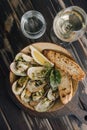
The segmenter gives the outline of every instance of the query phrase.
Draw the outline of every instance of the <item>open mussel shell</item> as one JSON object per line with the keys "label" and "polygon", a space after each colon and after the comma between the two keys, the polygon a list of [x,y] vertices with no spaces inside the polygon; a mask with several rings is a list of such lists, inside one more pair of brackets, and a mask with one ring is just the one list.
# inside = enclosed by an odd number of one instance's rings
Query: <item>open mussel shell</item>
{"label": "open mussel shell", "polygon": [[25,87],[28,80],[28,78],[26,77],[22,77],[18,79],[13,83],[12,88],[12,90],[15,95],[20,95],[23,90]]}
{"label": "open mussel shell", "polygon": [[18,80],[14,82],[12,86],[12,90],[15,95],[20,95],[20,94],[23,90],[25,86],[24,84],[22,87],[19,87],[17,86]]}
{"label": "open mussel shell", "polygon": [[26,88],[27,87],[31,93],[34,92],[36,92],[45,87],[46,83],[47,82],[43,81],[44,82],[39,85],[35,85],[38,84],[36,83],[41,81],[36,81],[30,80],[27,82]]}
{"label": "open mussel shell", "polygon": [[44,89],[45,88],[42,88],[38,91],[33,93],[32,96],[32,100],[34,101],[38,101],[43,97],[45,92]]}
{"label": "open mussel shell", "polygon": [[24,101],[26,103],[30,101],[31,92],[26,88],[25,88],[21,94],[21,98],[23,102]]}
{"label": "open mussel shell", "polygon": [[10,66],[11,71],[16,75],[19,76],[26,76],[26,72],[24,71],[20,71],[22,70],[17,69],[16,64],[15,62],[12,62]]}
{"label": "open mussel shell", "polygon": [[18,53],[15,58],[15,60],[11,63],[10,68],[13,73],[18,76],[26,76],[27,75],[26,72],[28,68],[33,60],[33,58],[28,55],[27,55],[23,53]]}
{"label": "open mussel shell", "polygon": [[45,98],[43,99],[34,107],[36,111],[40,112],[44,112],[51,108],[53,105],[55,103],[47,98]]}
{"label": "open mussel shell", "polygon": [[33,58],[30,56],[20,52],[20,53],[17,54],[15,58],[16,61],[20,59],[18,58],[22,58],[24,61],[28,62],[31,62]]}
{"label": "open mussel shell", "polygon": [[45,67],[38,66],[36,67],[30,67],[27,72],[27,76],[28,75],[30,79],[35,80],[43,79],[45,75],[46,69]]}
{"label": "open mussel shell", "polygon": [[59,95],[58,91],[54,92],[53,92],[51,88],[50,88],[47,94],[47,98],[51,101],[55,101],[59,96]]}

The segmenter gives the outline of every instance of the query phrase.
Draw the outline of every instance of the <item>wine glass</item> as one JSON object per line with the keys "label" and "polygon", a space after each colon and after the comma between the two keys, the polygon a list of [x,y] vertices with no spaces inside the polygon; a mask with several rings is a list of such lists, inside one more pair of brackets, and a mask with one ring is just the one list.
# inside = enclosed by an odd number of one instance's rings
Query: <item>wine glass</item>
{"label": "wine glass", "polygon": [[29,38],[30,39],[35,39],[39,38],[45,33],[46,29],[46,22],[43,15],[38,11],[34,10],[29,10],[31,11],[27,11],[26,14],[25,12],[21,19],[21,29],[25,37]]}
{"label": "wine glass", "polygon": [[52,40],[57,43],[60,42],[60,45],[66,46],[70,43],[75,41],[83,35],[86,30],[87,20],[87,15],[85,11],[81,8],[77,6],[71,6],[69,7],[65,9],[64,9],[57,14],[54,19],[53,24],[53,34],[51,36]]}

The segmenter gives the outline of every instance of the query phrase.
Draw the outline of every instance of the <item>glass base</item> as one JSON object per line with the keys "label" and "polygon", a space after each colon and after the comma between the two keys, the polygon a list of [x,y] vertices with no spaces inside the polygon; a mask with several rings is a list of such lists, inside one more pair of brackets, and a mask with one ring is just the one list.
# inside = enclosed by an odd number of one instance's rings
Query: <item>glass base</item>
{"label": "glass base", "polygon": [[57,44],[65,48],[69,46],[70,45],[70,41],[69,43],[67,42],[65,42],[59,39],[55,34],[53,30],[53,28],[51,28],[50,35],[50,37],[53,43]]}

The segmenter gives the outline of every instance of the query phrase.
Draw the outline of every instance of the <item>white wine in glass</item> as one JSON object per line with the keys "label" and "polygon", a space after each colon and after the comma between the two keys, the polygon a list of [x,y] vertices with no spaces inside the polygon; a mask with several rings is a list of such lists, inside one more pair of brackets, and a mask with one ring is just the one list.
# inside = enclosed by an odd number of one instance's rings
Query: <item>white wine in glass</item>
{"label": "white wine in glass", "polygon": [[86,30],[87,20],[87,15],[85,11],[81,8],[77,6],[73,6],[69,7],[65,9],[64,9],[58,13],[54,19],[53,24],[53,29],[54,33],[57,37],[58,38],[62,41],[67,42],[65,43],[70,43],[77,40],[79,38],[83,35]]}

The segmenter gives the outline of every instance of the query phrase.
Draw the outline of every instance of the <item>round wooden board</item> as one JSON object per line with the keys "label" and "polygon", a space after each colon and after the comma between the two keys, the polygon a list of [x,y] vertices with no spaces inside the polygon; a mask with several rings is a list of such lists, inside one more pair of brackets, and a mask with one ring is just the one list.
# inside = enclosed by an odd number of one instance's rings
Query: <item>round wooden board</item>
{"label": "round wooden board", "polygon": [[[37,43],[31,44],[41,52],[45,49],[53,50],[64,53],[66,55],[70,57],[71,58],[72,58],[71,54],[65,49],[60,46],[57,45],[52,43],[47,43],[49,42],[45,43],[47,42],[43,43],[45,42],[39,42],[41,43]],[[17,103],[17,105],[28,112],[31,112],[32,114],[32,110],[33,110],[34,113],[35,111],[35,115],[36,115],[40,112],[36,112],[35,109],[34,111],[33,108],[26,103],[25,103],[17,96],[12,92],[12,90],[10,90],[10,92],[13,98],[15,103]],[[63,108],[65,106],[60,102],[62,101],[58,101],[58,103],[57,103],[50,109],[46,112],[46,114],[50,112],[55,112]],[[10,77],[9,75],[10,81],[10,86],[12,86],[12,83],[17,79],[17,75],[16,77],[11,71],[10,73]],[[73,98],[77,90],[78,86],[78,82],[73,80],[73,90],[74,88],[73,96]],[[30,53],[29,46],[26,47],[22,50],[20,51],[26,54]],[[11,89],[11,87],[9,88]],[[40,114],[42,114],[41,112]]]}

